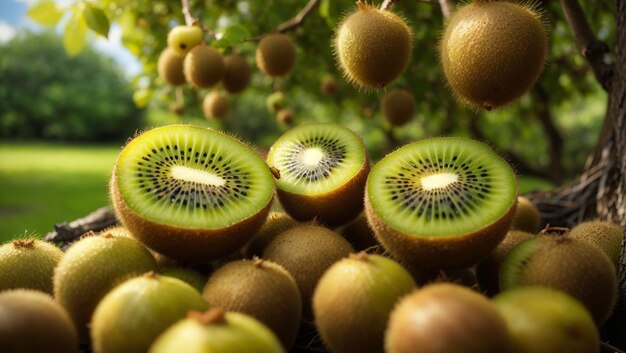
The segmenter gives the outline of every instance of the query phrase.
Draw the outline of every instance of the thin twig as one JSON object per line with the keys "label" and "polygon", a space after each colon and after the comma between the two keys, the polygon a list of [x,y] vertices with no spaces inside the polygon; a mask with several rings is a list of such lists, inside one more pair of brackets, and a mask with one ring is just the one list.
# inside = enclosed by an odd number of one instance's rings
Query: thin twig
{"label": "thin twig", "polygon": [[381,3],[380,8],[382,10],[389,10],[390,8],[397,0],[385,0]]}
{"label": "thin twig", "polygon": [[[310,14],[315,7],[319,4],[320,0],[310,0],[307,4],[296,16],[289,20],[281,24],[276,28],[275,32],[284,33],[293,30],[297,28],[304,23],[304,21]],[[262,35],[257,36],[245,39],[245,41],[258,41],[264,36]]]}
{"label": "thin twig", "polygon": [[451,11],[451,7],[455,6],[454,5],[454,3],[452,1],[448,0],[439,0],[439,2],[441,9],[443,17],[447,19],[450,15]]}
{"label": "thin twig", "polygon": [[578,0],[561,0],[561,6],[563,7],[564,13],[574,37],[577,46],[582,55],[587,61],[591,67],[597,80],[606,91],[610,87],[613,75],[613,65],[607,64],[604,60],[605,55],[609,50],[608,46],[603,42],[597,39],[590,26]]}
{"label": "thin twig", "polygon": [[608,351],[606,352],[615,353],[626,353],[622,350],[616,347],[604,342],[600,342],[602,349]]}
{"label": "thin twig", "polygon": [[181,0],[182,6],[182,10],[185,20],[187,26],[192,26],[194,23],[196,19],[192,16],[190,9],[189,0]]}

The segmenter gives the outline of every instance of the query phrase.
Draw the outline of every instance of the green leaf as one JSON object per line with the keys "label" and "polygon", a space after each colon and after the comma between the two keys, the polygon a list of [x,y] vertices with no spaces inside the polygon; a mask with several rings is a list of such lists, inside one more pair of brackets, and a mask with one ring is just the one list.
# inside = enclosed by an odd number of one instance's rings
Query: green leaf
{"label": "green leaf", "polygon": [[86,2],[83,12],[83,16],[88,26],[94,31],[102,36],[107,37],[109,31],[110,25],[109,21],[104,12],[101,8],[97,7],[92,4]]}
{"label": "green leaf", "polygon": [[330,6],[330,0],[322,0],[319,6],[319,13],[321,17],[325,19],[329,27],[334,27],[335,24],[333,19],[330,14],[331,13]]}
{"label": "green leaf", "polygon": [[135,104],[138,108],[142,108],[146,106],[150,101],[152,96],[152,90],[148,89],[143,88],[143,89],[136,90],[133,95],[133,99],[135,103]]}
{"label": "green leaf", "polygon": [[236,25],[229,27],[223,32],[222,37],[214,45],[219,48],[231,47],[242,42],[246,38],[250,37],[249,31],[244,27],[240,25]]}
{"label": "green leaf", "polygon": [[34,21],[42,25],[47,26],[55,26],[63,15],[62,11],[58,8],[55,2],[51,0],[46,0],[36,4],[28,10],[27,15],[29,17]]}
{"label": "green leaf", "polygon": [[88,26],[87,26],[81,12],[76,9],[74,9],[71,17],[66,25],[64,33],[63,42],[65,50],[70,57],[76,56],[78,54],[83,50],[86,44]]}

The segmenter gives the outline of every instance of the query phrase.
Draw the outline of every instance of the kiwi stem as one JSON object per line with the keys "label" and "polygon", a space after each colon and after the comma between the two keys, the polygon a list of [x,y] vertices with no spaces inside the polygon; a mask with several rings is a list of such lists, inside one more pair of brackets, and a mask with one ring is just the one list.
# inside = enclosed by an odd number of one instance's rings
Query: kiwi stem
{"label": "kiwi stem", "polygon": [[601,348],[602,346],[603,351],[611,353],[626,353],[622,350],[616,347],[604,342],[600,342]]}
{"label": "kiwi stem", "polygon": [[226,322],[225,313],[223,309],[219,308],[213,308],[205,312],[193,311],[189,312],[187,316],[192,319],[205,326],[213,324],[225,324]]}
{"label": "kiwi stem", "polygon": [[[367,5],[360,1],[357,1],[357,5],[359,9],[359,10],[363,11],[367,11],[368,10]],[[382,9],[382,4],[381,7]]]}
{"label": "kiwi stem", "polygon": [[570,228],[566,227],[550,227],[548,226],[539,232],[539,235],[551,234],[555,234],[564,235],[570,231]]}

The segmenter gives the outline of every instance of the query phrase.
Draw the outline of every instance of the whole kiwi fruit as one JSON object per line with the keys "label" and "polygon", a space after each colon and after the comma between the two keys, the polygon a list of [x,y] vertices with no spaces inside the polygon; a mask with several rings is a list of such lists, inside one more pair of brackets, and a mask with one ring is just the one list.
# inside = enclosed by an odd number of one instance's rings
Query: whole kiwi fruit
{"label": "whole kiwi fruit", "polygon": [[402,299],[391,313],[385,337],[385,353],[414,353],[419,346],[419,353],[476,353],[491,352],[508,353],[512,352],[512,343],[503,318],[496,307],[486,298],[480,294],[467,288],[452,284],[442,283],[429,285],[417,290]]}
{"label": "whole kiwi fruit", "polygon": [[493,298],[493,302],[504,318],[513,343],[513,353],[550,353],[557,352],[580,353],[598,353],[600,346],[598,330],[591,316],[584,306],[567,294],[553,289],[537,287],[519,287],[500,294]]}
{"label": "whole kiwi fruit", "polygon": [[265,75],[278,77],[286,75],[291,71],[294,65],[296,57],[296,50],[292,41],[288,36],[281,33],[272,33],[264,36],[259,43],[256,50],[255,57],[257,66]]}
{"label": "whole kiwi fruit", "polygon": [[540,231],[541,219],[540,214],[536,206],[527,198],[523,196],[518,196],[518,202],[515,214],[511,225],[511,229],[536,234]]}
{"label": "whole kiwi fruit", "polygon": [[403,146],[387,155],[374,166],[368,177],[366,189],[365,208],[369,224],[375,232],[377,238],[393,257],[413,268],[422,271],[437,271],[441,269],[460,269],[470,267],[489,254],[505,236],[510,226],[517,202],[517,183],[515,174],[509,164],[488,146],[478,141],[460,137],[442,137],[426,139]]}
{"label": "whole kiwi fruit", "polygon": [[122,283],[109,292],[100,302],[94,311],[91,327],[92,348],[94,353],[142,353],[146,352],[159,335],[174,323],[184,318],[190,310],[206,310],[208,307],[199,292],[188,284],[178,279],[159,275],[150,272],[142,276],[130,279]]}
{"label": "whole kiwi fruit", "polygon": [[361,88],[380,89],[395,80],[405,69],[408,63],[412,47],[411,32],[405,20],[400,16],[388,10],[382,10],[375,6],[358,1],[358,6],[357,10],[345,16],[336,30],[333,45],[338,64],[349,82]]}
{"label": "whole kiwi fruit", "polygon": [[183,267],[174,266],[170,267],[167,267],[160,270],[160,275],[169,277],[176,278],[188,284],[201,293],[207,281],[208,277],[192,269]]}
{"label": "whole kiwi fruit", "polygon": [[246,257],[251,258],[255,256],[261,257],[263,252],[267,246],[276,236],[285,231],[300,224],[284,212],[270,212],[265,222],[247,245],[243,248],[243,252]]}
{"label": "whole kiwi fruit", "polygon": [[267,96],[265,103],[269,113],[276,114],[281,110],[286,107],[286,103],[287,101],[284,93],[280,91],[276,91]]}
{"label": "whole kiwi fruit", "polygon": [[225,312],[219,308],[213,308],[204,313],[193,311],[189,313],[187,318],[173,325],[158,338],[151,347],[148,353],[168,353],[175,352],[212,353],[242,352],[269,353],[285,353],[286,351],[273,333],[264,325],[257,320],[245,314],[234,312]]}
{"label": "whole kiwi fruit", "polygon": [[161,53],[158,59],[157,66],[158,75],[168,84],[174,86],[180,85],[186,82],[185,76],[183,72],[183,65],[184,57],[177,51],[167,46]]}
{"label": "whole kiwi fruit", "polygon": [[201,43],[203,39],[203,34],[201,28],[197,26],[177,26],[172,28],[168,34],[167,39],[168,46],[172,49],[178,52],[179,54],[184,56],[186,54],[193,48]]}
{"label": "whole kiwi fruit", "polygon": [[486,257],[479,262],[476,267],[476,275],[480,289],[490,296],[497,294],[500,290],[499,285],[499,274],[502,263],[511,249],[523,241],[530,239],[535,235],[522,231],[510,230],[500,244]]}
{"label": "whole kiwi fruit", "polygon": [[200,88],[209,88],[220,82],[224,74],[224,63],[222,55],[217,49],[205,44],[201,44],[191,49],[184,59],[183,70],[186,79],[193,87]]}
{"label": "whole kiwi fruit", "polygon": [[323,95],[330,96],[336,95],[339,89],[339,85],[335,76],[330,74],[325,74],[327,75],[324,75],[320,83],[320,91]]}
{"label": "whole kiwi fruit", "polygon": [[617,269],[619,263],[619,259],[623,241],[625,237],[624,228],[616,224],[605,221],[596,220],[581,223],[572,228],[569,234],[570,237],[582,240],[599,248],[607,254]]}
{"label": "whole kiwi fruit", "polygon": [[294,113],[292,109],[288,108],[284,108],[277,112],[277,122],[282,125],[290,125],[293,123],[294,119]]}
{"label": "whole kiwi fruit", "polygon": [[79,353],[78,336],[74,325],[67,313],[51,296],[39,291],[22,289],[0,291],[0,345],[3,353]]}
{"label": "whole kiwi fruit", "polygon": [[360,137],[351,130],[337,123],[309,123],[292,128],[281,136],[271,147],[267,157],[268,165],[279,170],[281,179],[276,180],[277,194],[283,208],[290,216],[299,221],[308,221],[314,219],[330,227],[335,227],[346,223],[355,218],[363,209],[362,201],[366,181],[370,168],[366,149]]}
{"label": "whole kiwi fruit", "polygon": [[314,224],[304,224],[292,228],[278,235],[267,247],[263,253],[262,258],[277,263],[286,269],[294,278],[301,293],[303,312],[303,317],[312,317],[311,300],[315,287],[325,271],[334,263],[354,252],[350,244],[339,234],[327,228]]}
{"label": "whole kiwi fruit", "polygon": [[501,266],[499,278],[500,289],[504,291],[523,286],[541,286],[563,291],[578,300],[588,309],[595,321],[599,326],[610,316],[616,299],[617,283],[615,268],[606,254],[601,250],[581,240],[570,237],[544,234],[522,242],[513,248],[505,258]]}
{"label": "whole kiwi fruit", "polygon": [[292,346],[296,337],[302,315],[302,302],[298,287],[293,277],[281,266],[270,261],[255,258],[251,260],[241,260],[228,263],[214,272],[210,277],[203,290],[203,297],[211,307],[218,307],[228,311],[242,312],[258,320],[274,332],[287,351]]}
{"label": "whole kiwi fruit", "polygon": [[232,53],[224,58],[224,75],[222,79],[222,84],[224,88],[228,93],[233,94],[240,93],[249,85],[251,77],[251,71],[250,67],[245,59],[236,53]]}
{"label": "whole kiwi fruit", "polygon": [[409,91],[402,89],[395,89],[388,92],[383,96],[381,106],[383,116],[391,126],[401,126],[407,123],[412,117],[415,112],[416,106],[415,100]]}
{"label": "whole kiwi fruit", "polygon": [[223,133],[206,128],[187,125],[169,125],[150,130],[139,135],[129,142],[120,153],[114,168],[110,186],[112,202],[118,217],[134,236],[153,250],[173,259],[191,261],[216,259],[238,251],[261,227],[271,207],[275,185],[273,176],[267,164],[247,145]]}
{"label": "whole kiwi fruit", "polygon": [[68,249],[54,271],[54,297],[67,311],[75,324],[82,341],[86,341],[88,337],[88,325],[96,306],[105,295],[118,284],[129,278],[134,277],[146,272],[156,270],[155,260],[145,247],[134,239],[122,236],[116,237],[107,232],[103,235],[93,235],[82,238]]}
{"label": "whole kiwi fruit", "polygon": [[212,91],[206,95],[203,101],[203,110],[204,114],[207,119],[216,119],[220,120],[224,118],[228,113],[230,108],[230,104],[227,96],[219,91]]}
{"label": "whole kiwi fruit", "polygon": [[488,110],[508,104],[523,96],[535,84],[543,69],[547,54],[547,37],[544,24],[535,5],[504,1],[475,0],[454,11],[446,23],[440,46],[440,60],[450,88],[461,100],[471,105]]}
{"label": "whole kiwi fruit", "polygon": [[37,290],[50,294],[53,294],[53,277],[54,269],[65,253],[54,245],[50,243],[34,239],[17,239],[0,246],[0,291],[4,290],[21,288]]}
{"label": "whole kiwi fruit", "polygon": [[338,261],[326,271],[316,286],[313,298],[313,308],[316,326],[325,344],[335,353],[372,352],[384,353],[384,334],[390,314],[398,300],[415,289],[416,285],[412,277],[399,263],[380,255],[368,255],[363,251]]}

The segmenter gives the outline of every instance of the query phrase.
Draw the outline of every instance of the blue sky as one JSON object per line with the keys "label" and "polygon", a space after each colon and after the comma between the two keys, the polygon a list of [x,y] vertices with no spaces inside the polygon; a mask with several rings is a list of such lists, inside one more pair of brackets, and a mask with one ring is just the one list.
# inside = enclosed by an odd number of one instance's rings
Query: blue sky
{"label": "blue sky", "polygon": [[[26,13],[29,5],[38,1],[36,0],[0,0],[0,43],[4,43],[14,37],[17,33],[26,29],[36,30],[43,28],[27,18]],[[90,33],[94,39],[93,43],[96,49],[104,54],[113,58],[127,74],[129,77],[138,74],[141,70],[141,66],[138,60],[127,50],[121,45],[121,32],[118,26],[113,25],[110,30],[109,36],[108,40],[100,36]],[[61,5],[69,1],[59,0],[54,0]]]}

